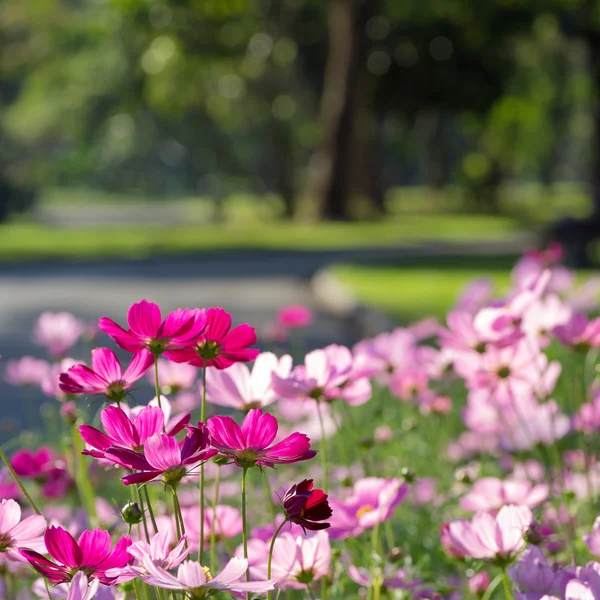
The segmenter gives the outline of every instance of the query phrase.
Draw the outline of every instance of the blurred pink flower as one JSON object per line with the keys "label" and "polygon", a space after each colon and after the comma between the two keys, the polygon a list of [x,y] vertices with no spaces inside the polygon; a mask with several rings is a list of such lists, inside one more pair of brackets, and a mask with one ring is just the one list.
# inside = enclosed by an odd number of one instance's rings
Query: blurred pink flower
{"label": "blurred pink flower", "polygon": [[527,481],[509,480],[504,480],[494,477],[487,477],[479,480],[475,483],[471,491],[460,499],[460,505],[467,511],[495,511],[508,504],[525,506],[533,508],[547,499],[549,491],[548,485],[544,484],[533,485]]}
{"label": "blurred pink flower", "polygon": [[54,313],[50,312],[45,312],[40,315],[34,327],[34,340],[37,344],[46,348],[54,356],[61,356],[68,350],[73,347],[82,335],[84,328],[83,323],[73,315],[67,312]]}
{"label": "blurred pink flower", "polygon": [[509,571],[510,576],[522,593],[527,594],[532,594],[558,596],[562,597],[565,585],[569,578],[573,577],[573,574],[569,574],[565,569],[561,568],[556,569],[550,566],[539,547],[535,546],[528,546],[524,553],[520,556],[518,561],[512,566]]}
{"label": "blurred pink flower", "polygon": [[[186,363],[177,363],[161,358],[158,361],[158,370],[159,384],[163,394],[177,393],[182,390],[187,390],[192,388],[196,380],[198,372],[197,368]],[[154,386],[155,384],[155,377],[154,372],[148,372],[147,377],[148,381]]]}
{"label": "blurred pink flower", "polygon": [[490,578],[489,573],[485,572],[481,572],[476,574],[469,578],[468,583],[468,588],[471,593],[477,595],[482,595],[486,591],[490,584]]}
{"label": "blurred pink flower", "polygon": [[[210,543],[212,529],[214,525],[215,538],[217,541],[234,537],[238,535],[242,532],[242,521],[240,511],[234,507],[227,505],[217,505],[216,518],[213,520],[213,507],[209,506],[205,507],[204,518],[204,544],[206,545]],[[200,547],[200,507],[197,505],[182,509],[186,532],[191,552],[197,552]]]}
{"label": "blurred pink flower", "polygon": [[[386,589],[413,589],[422,584],[422,580],[408,580],[406,572],[402,569],[395,569],[389,565],[386,565],[381,582],[382,587]],[[373,580],[372,575],[367,568],[360,568],[350,563],[348,567],[347,572],[350,579],[359,585],[367,588],[371,586]]]}
{"label": "blurred pink flower", "polygon": [[526,506],[504,505],[495,517],[487,513],[477,512],[471,521],[461,520],[456,520],[449,523],[447,529],[447,536],[453,547],[463,554],[472,558],[481,559],[511,558],[525,547],[524,533],[532,520],[531,510]]}
{"label": "blurred pink flower", "polygon": [[584,534],[582,538],[590,553],[597,557],[600,557],[600,517],[597,517],[593,525],[591,533]]}
{"label": "blurred pink flower", "polygon": [[304,305],[290,305],[280,309],[277,314],[277,322],[288,329],[308,327],[313,321],[314,317],[311,309]]}
{"label": "blurred pink flower", "polygon": [[40,385],[42,381],[50,369],[50,363],[31,356],[24,356],[16,360],[10,360],[6,362],[5,380],[12,385],[17,386],[22,386],[27,385],[36,386]]}
{"label": "blurred pink flower", "polygon": [[558,340],[564,345],[576,350],[581,350],[585,351],[591,348],[596,348],[600,346],[600,318],[589,321],[587,316],[580,314],[574,314],[568,323],[555,327],[554,332]]}
{"label": "blurred pink flower", "polygon": [[206,375],[206,398],[211,403],[247,411],[252,408],[259,408],[267,406],[277,400],[277,395],[272,386],[272,374],[285,378],[289,376],[292,366],[292,358],[288,354],[278,358],[274,353],[264,352],[257,356],[252,369],[241,363],[235,363],[225,370],[209,369]]}
{"label": "blurred pink flower", "polygon": [[40,386],[43,392],[47,395],[55,398],[61,402],[65,400],[66,395],[64,391],[60,389],[60,375],[80,362],[71,358],[64,358],[58,363],[52,364],[40,381]]}

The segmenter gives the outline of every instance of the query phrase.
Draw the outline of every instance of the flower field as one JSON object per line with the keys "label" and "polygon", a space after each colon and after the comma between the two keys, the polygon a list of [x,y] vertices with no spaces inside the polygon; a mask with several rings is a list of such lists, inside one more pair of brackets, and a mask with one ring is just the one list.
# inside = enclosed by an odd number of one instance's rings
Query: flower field
{"label": "flower field", "polygon": [[102,316],[91,325],[68,313],[43,313],[32,327],[41,357],[26,356],[4,364],[4,378],[14,386],[14,402],[33,385],[53,399],[55,410],[26,446],[9,443],[0,452],[0,598],[22,600],[39,598],[169,600],[208,598],[424,599],[600,600],[600,469],[597,433],[600,429],[600,384],[596,367],[600,345],[599,286],[595,278],[583,283],[561,264],[562,248],[555,245],[522,257],[512,269],[509,288],[496,298],[488,280],[471,281],[441,321],[432,317],[359,342],[351,348],[335,345],[304,352],[302,331],[314,318],[306,306],[288,306],[258,336],[251,324],[232,325],[236,317],[219,308],[183,308],[167,313],[147,299],[133,304],[119,323]]}

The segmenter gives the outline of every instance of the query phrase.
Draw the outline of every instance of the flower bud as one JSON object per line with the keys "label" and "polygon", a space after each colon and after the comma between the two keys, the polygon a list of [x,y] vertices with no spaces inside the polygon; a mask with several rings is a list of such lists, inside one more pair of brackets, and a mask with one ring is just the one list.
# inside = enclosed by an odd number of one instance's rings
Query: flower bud
{"label": "flower bud", "polygon": [[401,470],[401,474],[404,479],[407,483],[411,483],[415,481],[416,476],[414,472],[408,468],[404,466]]}
{"label": "flower bud", "polygon": [[133,525],[137,524],[141,522],[143,518],[143,513],[137,503],[129,502],[121,510],[121,514],[124,521],[126,523],[129,525]]}

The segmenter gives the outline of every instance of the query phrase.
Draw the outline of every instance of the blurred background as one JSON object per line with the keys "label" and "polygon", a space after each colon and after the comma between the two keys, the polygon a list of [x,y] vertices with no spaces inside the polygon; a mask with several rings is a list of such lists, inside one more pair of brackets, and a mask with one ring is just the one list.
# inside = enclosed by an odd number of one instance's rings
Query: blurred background
{"label": "blurred background", "polygon": [[311,307],[316,316],[302,343],[306,349],[336,342],[348,344],[391,325],[389,321],[366,322],[359,306],[373,306],[396,322],[443,316],[466,282],[483,275],[501,289],[509,282],[511,265],[520,253],[553,239],[563,243],[570,265],[593,268],[600,257],[600,6],[596,0],[32,0],[6,0],[0,4],[0,348],[4,359],[42,352],[32,341],[32,326],[40,312],[68,310],[89,323],[106,314],[123,324],[128,306],[146,296],[168,311],[179,306],[222,306],[259,329],[259,340],[269,341],[269,326],[280,307],[296,303]]}

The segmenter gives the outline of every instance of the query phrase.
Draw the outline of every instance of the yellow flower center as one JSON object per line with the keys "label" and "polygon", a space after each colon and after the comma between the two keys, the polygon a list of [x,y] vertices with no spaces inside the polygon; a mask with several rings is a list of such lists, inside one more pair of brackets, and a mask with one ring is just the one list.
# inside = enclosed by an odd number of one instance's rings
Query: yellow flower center
{"label": "yellow flower center", "polygon": [[364,505],[358,509],[356,513],[356,517],[359,519],[364,515],[375,510],[373,506],[369,505]]}

